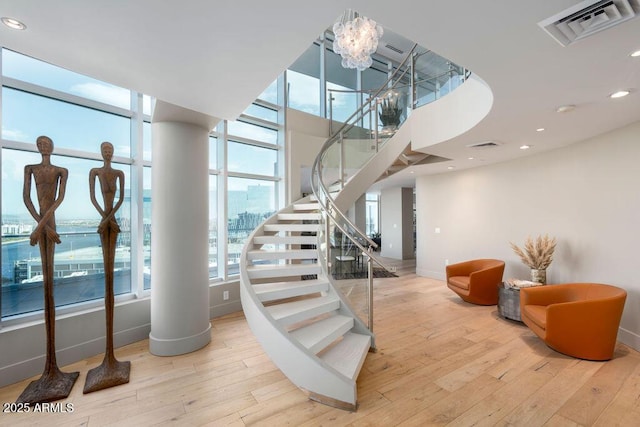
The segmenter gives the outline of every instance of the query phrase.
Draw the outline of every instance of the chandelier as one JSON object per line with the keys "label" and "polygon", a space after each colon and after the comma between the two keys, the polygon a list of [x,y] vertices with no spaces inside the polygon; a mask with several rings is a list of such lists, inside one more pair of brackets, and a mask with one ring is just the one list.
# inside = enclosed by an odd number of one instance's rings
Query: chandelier
{"label": "chandelier", "polygon": [[361,17],[355,10],[347,9],[341,19],[336,22],[333,27],[333,31],[335,38],[333,45],[334,53],[342,55],[342,66],[345,68],[356,68],[361,71],[370,67],[372,63],[371,55],[376,51],[378,44],[378,40],[383,36],[383,29],[372,20],[366,17]]}

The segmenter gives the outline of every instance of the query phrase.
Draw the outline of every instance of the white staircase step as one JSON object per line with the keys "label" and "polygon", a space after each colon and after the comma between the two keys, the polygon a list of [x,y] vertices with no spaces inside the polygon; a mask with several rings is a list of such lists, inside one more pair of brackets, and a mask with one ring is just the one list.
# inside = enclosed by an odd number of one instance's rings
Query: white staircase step
{"label": "white staircase step", "polygon": [[315,223],[305,224],[288,224],[264,224],[264,231],[271,232],[319,232],[319,224]]}
{"label": "white staircase step", "polygon": [[318,253],[317,249],[298,249],[276,250],[265,250],[259,249],[257,250],[253,250],[247,251],[247,258],[250,260],[269,260],[292,259],[318,259]]}
{"label": "white staircase step", "polygon": [[319,205],[316,201],[312,203],[295,203],[293,206],[294,211],[316,211],[319,209]]}
{"label": "white staircase step", "polygon": [[353,318],[341,315],[335,315],[295,330],[291,332],[291,335],[298,340],[301,344],[314,353],[317,353],[353,328],[354,322]]}
{"label": "white staircase step", "polygon": [[339,309],[340,305],[340,301],[337,297],[330,295],[313,298],[270,306],[266,307],[274,319],[285,325],[296,323],[317,316],[334,311]]}
{"label": "white staircase step", "polygon": [[316,212],[311,213],[307,212],[295,212],[291,213],[278,213],[278,220],[314,220],[319,221],[321,218],[321,214]]}
{"label": "white staircase step", "polygon": [[254,279],[259,278],[264,278],[296,276],[319,274],[321,273],[321,266],[317,263],[307,263],[305,264],[301,263],[299,264],[264,264],[247,267],[247,273],[250,278]]}
{"label": "white staircase step", "polygon": [[307,280],[282,282],[269,283],[253,285],[253,290],[261,301],[269,301],[311,294],[313,293],[324,292],[328,290],[328,281],[325,279],[315,279],[311,280]]}
{"label": "white staircase step", "polygon": [[302,244],[313,245],[317,244],[317,236],[285,236],[273,235],[271,236],[256,236],[252,239],[254,244]]}
{"label": "white staircase step", "polygon": [[329,192],[332,196],[332,198],[336,198],[334,197],[341,191],[344,186],[345,185],[339,182],[336,182],[327,188]]}
{"label": "white staircase step", "polygon": [[344,336],[342,340],[322,354],[319,357],[335,369],[349,378],[355,381],[363,364],[371,344],[371,337],[367,335],[357,334],[358,333],[347,332]]}

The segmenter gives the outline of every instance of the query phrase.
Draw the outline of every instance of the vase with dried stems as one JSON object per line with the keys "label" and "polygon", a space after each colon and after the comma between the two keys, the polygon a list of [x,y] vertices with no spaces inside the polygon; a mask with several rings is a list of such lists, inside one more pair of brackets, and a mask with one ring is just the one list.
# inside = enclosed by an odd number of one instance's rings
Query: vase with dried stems
{"label": "vase with dried stems", "polygon": [[553,260],[553,255],[556,245],[556,241],[555,237],[551,238],[546,234],[543,236],[539,236],[534,240],[529,236],[526,240],[523,249],[511,242],[510,245],[514,252],[519,256],[523,263],[531,269],[531,281],[546,284],[546,270]]}

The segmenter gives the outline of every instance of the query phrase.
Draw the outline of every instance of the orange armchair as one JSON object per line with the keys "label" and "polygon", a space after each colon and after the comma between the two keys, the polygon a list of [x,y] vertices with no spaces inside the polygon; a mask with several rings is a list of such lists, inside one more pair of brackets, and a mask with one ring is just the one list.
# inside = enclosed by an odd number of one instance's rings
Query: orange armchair
{"label": "orange armchair", "polygon": [[461,297],[464,301],[475,304],[484,305],[495,305],[498,301],[498,286],[502,281],[505,265],[504,261],[493,259],[477,259],[454,264],[446,266],[446,274],[447,286]]}
{"label": "orange armchair", "polygon": [[566,355],[589,360],[610,360],[613,356],[617,334],[627,294],[625,290],[610,285],[591,283],[571,283],[520,289],[520,304],[522,321],[551,348]]}

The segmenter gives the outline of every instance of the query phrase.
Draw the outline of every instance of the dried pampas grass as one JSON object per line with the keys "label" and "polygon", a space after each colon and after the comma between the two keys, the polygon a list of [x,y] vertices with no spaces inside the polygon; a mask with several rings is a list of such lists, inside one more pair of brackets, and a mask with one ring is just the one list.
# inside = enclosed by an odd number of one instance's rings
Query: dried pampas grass
{"label": "dried pampas grass", "polygon": [[538,236],[534,241],[530,236],[525,240],[524,250],[510,241],[510,245],[513,250],[521,259],[523,263],[532,269],[543,270],[547,268],[551,263],[553,259],[553,253],[556,246],[556,238],[551,238],[546,234],[543,236]]}

